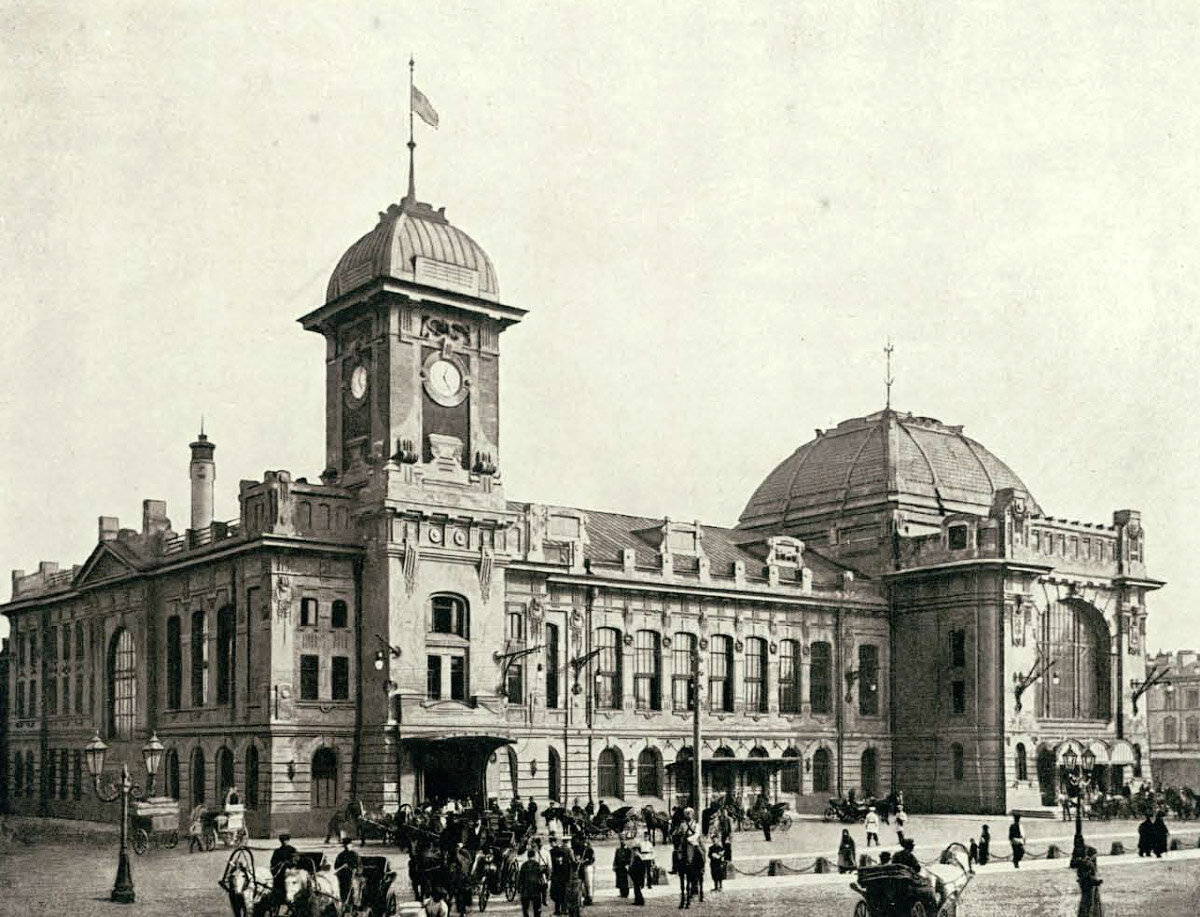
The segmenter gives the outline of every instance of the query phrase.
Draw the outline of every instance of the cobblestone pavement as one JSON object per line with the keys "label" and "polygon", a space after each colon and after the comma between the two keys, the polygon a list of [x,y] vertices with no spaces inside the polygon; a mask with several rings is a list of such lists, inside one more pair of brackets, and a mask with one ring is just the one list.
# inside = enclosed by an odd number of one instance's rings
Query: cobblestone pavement
{"label": "cobblestone pavement", "polygon": [[[116,868],[116,841],[93,837],[69,842],[49,839],[27,845],[13,840],[0,847],[0,915],[70,914],[74,917],[98,915],[230,915],[229,904],[217,884],[229,852],[220,848],[208,854],[187,854],[186,849],[154,850],[132,860],[138,899],[136,906],[115,905],[108,900]],[[1100,863],[1106,916],[1190,917],[1200,913],[1200,854],[1192,831],[1188,850],[1159,861],[1102,857]],[[1001,863],[981,871],[966,890],[959,917],[1056,917],[1074,914],[1079,896],[1066,860],[1029,862],[1019,871]],[[849,888],[849,877],[835,875],[771,877],[739,877],[697,909],[715,914],[753,914],[764,917],[796,913],[851,916],[857,897]],[[744,834],[738,836],[739,858],[748,869],[773,857],[787,860],[825,849],[824,830],[840,836],[840,826],[825,826],[814,833],[792,831],[791,837],[766,847]],[[607,917],[632,906],[612,897],[607,859],[602,851],[597,875],[602,883],[596,906],[587,910],[594,917]],[[1137,830],[1132,824],[1100,823],[1084,826],[1088,841],[1106,853],[1110,843],[1099,836],[1112,834],[1128,840]],[[1061,836],[1068,848],[1072,826],[1048,821],[1029,831],[1033,850],[1045,847],[1042,838]],[[676,891],[661,887],[652,890],[647,911],[676,911]],[[964,819],[946,816],[925,823],[921,836],[944,838],[938,824],[945,819],[950,830],[961,830]],[[494,899],[487,911],[509,917],[520,912],[515,905]],[[407,898],[403,857],[371,845],[369,852],[387,852],[401,875],[401,888]],[[267,859],[272,842],[256,841],[256,859]],[[1002,835],[1007,819],[992,819],[993,833]],[[320,849],[319,839],[298,842],[300,849]]]}

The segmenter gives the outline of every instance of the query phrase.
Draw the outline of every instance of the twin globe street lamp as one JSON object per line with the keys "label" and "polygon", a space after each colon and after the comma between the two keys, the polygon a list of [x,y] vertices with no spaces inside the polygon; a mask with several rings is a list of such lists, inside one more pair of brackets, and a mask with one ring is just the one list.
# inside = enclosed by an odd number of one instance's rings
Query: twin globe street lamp
{"label": "twin globe street lamp", "polygon": [[1082,858],[1085,848],[1082,830],[1082,807],[1085,795],[1087,782],[1096,760],[1090,749],[1086,749],[1080,757],[1070,746],[1062,756],[1064,768],[1067,772],[1074,773],[1077,791],[1075,829],[1072,857],[1070,863],[1072,867]]}
{"label": "twin globe street lamp", "polygon": [[110,781],[107,788],[102,788],[101,781],[108,746],[102,741],[97,730],[92,740],[85,746],[84,752],[89,772],[93,779],[93,788],[98,798],[104,802],[121,801],[120,831],[120,844],[117,873],[111,896],[112,901],[122,903],[134,903],[135,895],[128,846],[129,799],[144,800],[153,788],[154,777],[162,757],[164,747],[154,733],[141,750],[147,773],[147,789],[145,793],[132,781],[128,765],[123,762],[120,783]]}

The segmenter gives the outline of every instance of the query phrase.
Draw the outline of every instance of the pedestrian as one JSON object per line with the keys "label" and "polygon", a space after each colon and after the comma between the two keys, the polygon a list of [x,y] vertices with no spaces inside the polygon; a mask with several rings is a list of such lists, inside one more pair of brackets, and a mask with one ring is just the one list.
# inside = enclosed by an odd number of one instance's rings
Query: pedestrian
{"label": "pedestrian", "polygon": [[1169,832],[1164,819],[1164,813],[1160,810],[1157,814],[1153,826],[1153,850],[1156,858],[1160,858],[1168,851],[1169,836]]}
{"label": "pedestrian", "polygon": [[203,829],[203,816],[205,809],[204,804],[197,804],[191,811],[189,818],[189,840],[188,849],[189,855],[194,849],[202,852],[204,848],[202,835]]}
{"label": "pedestrian", "polygon": [[914,854],[915,844],[915,839],[906,838],[902,843],[902,849],[893,855],[891,859],[892,863],[905,866],[919,874],[921,870],[921,865]]}
{"label": "pedestrian", "polygon": [[1097,859],[1097,852],[1095,848],[1090,846],[1085,848],[1084,855],[1076,862],[1077,881],[1079,885],[1081,897],[1076,917],[1102,917],[1102,908],[1099,887],[1104,881],[1098,878]]}
{"label": "pedestrian", "polygon": [[1025,838],[1020,822],[1021,814],[1014,814],[1012,823],[1009,829],[1009,838],[1012,851],[1012,859],[1014,868],[1019,868],[1020,863],[1025,854]]}
{"label": "pedestrian", "polygon": [[904,805],[897,804],[895,811],[895,820],[898,832],[903,832],[907,821],[907,814],[903,806]]}
{"label": "pedestrian", "polygon": [[423,904],[423,908],[425,917],[448,917],[449,912],[444,893],[442,889],[438,887],[434,887],[430,896]]}
{"label": "pedestrian", "polygon": [[981,835],[979,840],[979,844],[977,860],[980,866],[986,866],[990,858],[990,827],[986,824],[981,827]]}
{"label": "pedestrian", "polygon": [[968,871],[973,874],[974,872],[974,866],[978,859],[978,846],[975,839],[971,837],[968,849]]}
{"label": "pedestrian", "polygon": [[846,873],[855,871],[857,867],[856,847],[848,829],[843,829],[841,841],[838,849],[837,862],[839,873]]}
{"label": "pedestrian", "polygon": [[620,897],[626,899],[629,895],[629,871],[632,859],[632,853],[622,836],[614,854],[613,867],[615,882]]}
{"label": "pedestrian", "polygon": [[545,882],[545,878],[541,863],[538,860],[536,851],[531,845],[527,851],[527,859],[522,864],[517,876],[517,890],[520,897],[523,917],[540,917],[543,898],[543,890]]}
{"label": "pedestrian", "polygon": [[643,842],[633,854],[630,865],[630,876],[633,886],[634,897],[633,904],[637,906],[644,906],[645,902],[642,890],[648,883],[648,879],[654,866],[652,847]]}
{"label": "pedestrian", "polygon": [[708,849],[708,856],[714,891],[720,891],[725,877],[724,845],[720,842],[719,838],[714,837]]}
{"label": "pedestrian", "polygon": [[1152,855],[1154,851],[1154,839],[1155,825],[1151,815],[1147,814],[1143,822],[1139,824],[1138,831],[1138,853],[1139,857],[1147,857]]}
{"label": "pedestrian", "polygon": [[583,889],[583,905],[590,906],[593,902],[595,859],[595,851],[589,841],[581,835],[576,837],[573,847],[573,853],[576,858]]}
{"label": "pedestrian", "polygon": [[765,841],[771,841],[771,815],[770,806],[765,791],[760,793],[752,807],[760,820],[764,836]]}
{"label": "pedestrian", "polygon": [[295,865],[297,854],[296,848],[290,844],[291,837],[290,833],[285,831],[279,834],[279,847],[273,852],[270,862],[270,871],[272,875],[272,898],[277,903],[281,903],[286,900],[286,892],[285,881],[287,869]]}
{"label": "pedestrian", "polygon": [[554,913],[559,917],[563,914],[566,901],[567,888],[576,867],[576,860],[565,840],[550,850],[551,862],[550,885],[549,893],[555,908]]}
{"label": "pedestrian", "polygon": [[342,850],[334,861],[334,868],[342,903],[347,902],[353,877],[361,870],[361,856],[351,848],[352,840],[349,835],[344,834],[341,839]]}
{"label": "pedestrian", "polygon": [[880,821],[874,806],[868,808],[864,822],[866,833],[866,846],[871,848],[873,840],[875,846],[879,846],[880,843],[878,834]]}

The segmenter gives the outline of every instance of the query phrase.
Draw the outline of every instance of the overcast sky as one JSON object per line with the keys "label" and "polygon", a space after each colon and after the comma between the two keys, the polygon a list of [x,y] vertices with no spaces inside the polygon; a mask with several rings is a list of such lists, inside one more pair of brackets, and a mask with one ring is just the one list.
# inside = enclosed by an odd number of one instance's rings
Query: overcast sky
{"label": "overcast sky", "polygon": [[281,467],[315,479],[323,467],[323,343],[293,321],[321,303],[335,261],[405,189],[408,53],[417,55],[417,83],[441,114],[439,131],[418,127],[417,190],[491,253],[504,301],[531,311],[502,337],[502,473],[508,497],[733,525],[759,480],[818,428],[883,407],[883,342],[895,341],[895,407],[958,424],[1012,467],[1051,516],[1107,523],[1120,507],[1143,510],[1150,573],[1171,583],[1150,599],[1150,646],[1198,646],[1196,534],[1200,516],[1197,305],[1200,301],[1200,32],[1196,2],[965,4],[738,3],[111,3],[5,3],[0,9],[0,248],[7,332],[0,338],[0,568],[33,570],[41,559],[80,564],[94,545],[99,514],[137,528],[142,498],[164,498],[178,531],[188,524],[187,448],[203,415],[217,450],[217,517],[237,517],[237,482]]}

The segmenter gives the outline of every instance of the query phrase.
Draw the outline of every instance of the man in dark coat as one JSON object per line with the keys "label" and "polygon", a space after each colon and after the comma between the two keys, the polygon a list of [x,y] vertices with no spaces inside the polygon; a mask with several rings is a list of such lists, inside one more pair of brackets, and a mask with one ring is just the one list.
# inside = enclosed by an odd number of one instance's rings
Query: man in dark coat
{"label": "man in dark coat", "polygon": [[472,897],[471,877],[472,859],[470,852],[465,849],[460,842],[457,846],[451,866],[452,874],[452,886],[454,890],[455,903],[458,915],[464,915],[470,906]]}
{"label": "man in dark coat", "polygon": [[575,859],[565,841],[553,847],[550,852],[551,862],[550,884],[549,895],[555,906],[555,915],[562,915],[565,902],[567,885],[576,865]]}
{"label": "man in dark coat", "polygon": [[621,898],[627,898],[629,894],[630,867],[632,862],[632,853],[623,836],[614,854],[613,867],[616,887]]}
{"label": "man in dark coat", "polygon": [[351,848],[352,841],[350,836],[344,835],[341,842],[343,848],[336,858],[334,864],[334,869],[338,882],[341,899],[344,903],[347,899],[351,884],[352,877],[361,870],[361,856]]}
{"label": "man in dark coat", "polygon": [[541,863],[538,860],[534,848],[530,847],[527,852],[527,859],[522,864],[517,876],[517,889],[520,896],[523,917],[540,917],[544,891],[545,878]]}
{"label": "man in dark coat", "polygon": [[640,850],[633,852],[629,871],[633,886],[634,896],[633,905],[638,906],[644,906],[645,902],[642,891],[643,887],[647,885],[648,873],[653,861],[645,858]]}
{"label": "man in dark coat", "polygon": [[1146,857],[1152,855],[1154,848],[1154,822],[1151,816],[1147,814],[1143,822],[1139,824],[1138,831],[1138,853],[1139,857]]}
{"label": "man in dark coat", "polygon": [[978,847],[978,856],[977,861],[980,866],[986,866],[990,858],[990,843],[991,839],[989,826],[985,824],[981,829],[981,834]]}
{"label": "man in dark coat", "polygon": [[270,869],[273,879],[273,891],[276,901],[281,902],[286,898],[285,881],[285,870],[295,865],[297,853],[296,848],[290,844],[291,837],[289,832],[282,832],[279,836],[280,846],[273,852],[270,862]]}
{"label": "man in dark coat", "polygon": [[1161,858],[1168,850],[1169,832],[1164,820],[1164,813],[1160,810],[1156,815],[1153,825],[1153,831],[1152,836],[1154,853],[1157,858]]}
{"label": "man in dark coat", "polygon": [[1019,814],[1014,814],[1012,823],[1010,826],[1008,834],[1012,851],[1012,861],[1015,868],[1019,868],[1019,865],[1025,854],[1025,837],[1021,827]]}

